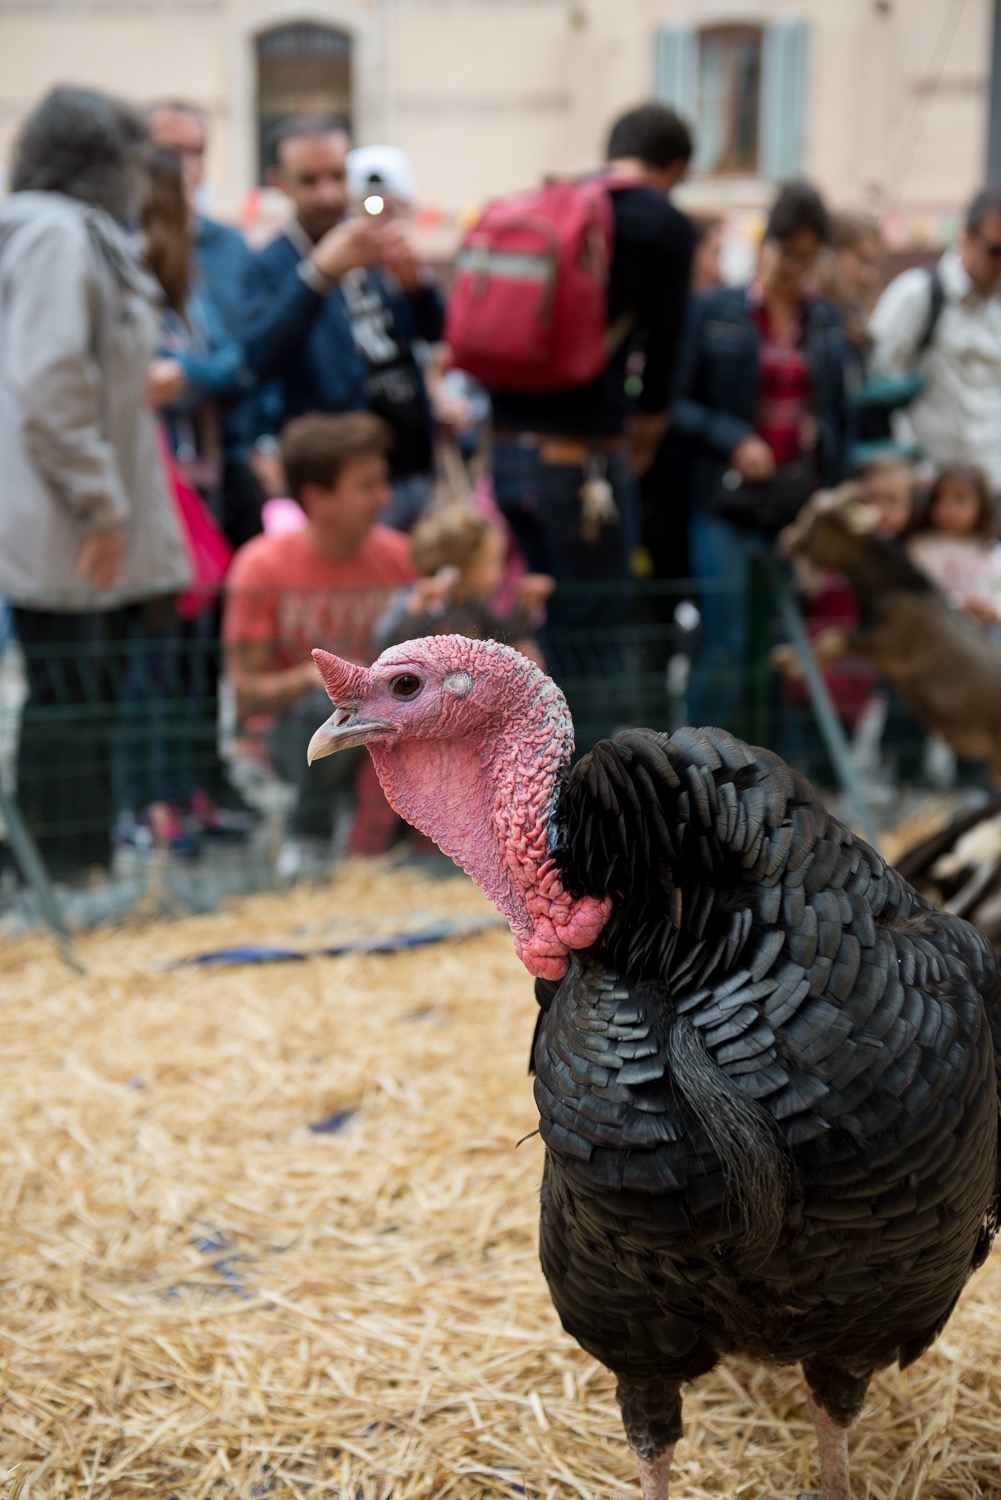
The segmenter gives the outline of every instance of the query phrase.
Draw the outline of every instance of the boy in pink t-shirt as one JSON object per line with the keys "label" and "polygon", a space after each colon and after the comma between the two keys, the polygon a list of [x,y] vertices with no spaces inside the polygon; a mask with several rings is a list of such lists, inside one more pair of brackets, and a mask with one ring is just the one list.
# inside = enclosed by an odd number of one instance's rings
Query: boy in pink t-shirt
{"label": "boy in pink t-shirt", "polygon": [[307,518],[302,529],[254,538],[237,552],[227,578],[223,637],[240,719],[270,716],[269,750],[276,772],[295,786],[299,795],[288,826],[292,839],[329,840],[336,797],[354,780],[358,809],[347,848],[354,854],[382,853],[390,841],[396,824],[364,752],[331,758],[307,768],[306,751],[312,732],[329,713],[329,702],[310,652],[317,645],[365,666],[373,660],[372,632],[393,589],[416,578],[408,538],[377,523],[391,496],[386,455],[392,439],[387,425],[370,413],[304,416],[290,423],[282,434],[282,456],[290,491]]}

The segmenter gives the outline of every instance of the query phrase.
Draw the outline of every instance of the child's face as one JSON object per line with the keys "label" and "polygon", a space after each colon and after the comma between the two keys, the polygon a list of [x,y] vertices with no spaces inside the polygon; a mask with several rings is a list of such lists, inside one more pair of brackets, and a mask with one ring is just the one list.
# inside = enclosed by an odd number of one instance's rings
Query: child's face
{"label": "child's face", "polygon": [[929,508],[928,519],[934,529],[952,536],[967,537],[974,535],[977,531],[981,508],[980,498],[975,488],[967,480],[957,479],[944,479],[938,487],[934,502]]}
{"label": "child's face", "polygon": [[462,591],[469,598],[488,599],[500,589],[504,577],[507,547],[505,535],[499,528],[491,527],[478,550],[463,570]]}
{"label": "child's face", "polygon": [[912,490],[910,477],[905,470],[871,474],[864,482],[864,500],[875,512],[878,519],[875,534],[887,540],[895,540],[903,534],[912,519]]}

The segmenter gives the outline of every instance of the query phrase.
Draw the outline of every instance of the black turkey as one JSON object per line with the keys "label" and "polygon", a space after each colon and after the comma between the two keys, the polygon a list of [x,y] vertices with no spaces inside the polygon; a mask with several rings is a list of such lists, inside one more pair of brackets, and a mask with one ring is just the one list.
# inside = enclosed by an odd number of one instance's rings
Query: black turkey
{"label": "black turkey", "polygon": [[[989,1253],[998,1205],[998,1096],[994,1042],[1001,1039],[998,961],[984,938],[964,921],[937,911],[822,806],[806,781],[771,753],[749,747],[719,729],[625,732],[599,744],[571,770],[572,729],[562,694],[540,670],[508,647],[451,636],[404,643],[385,652],[369,671],[315,652],[336,710],[310,744],[311,757],[365,742],[392,806],[465,866],[507,917],[542,1006],[533,1054],[545,1157],[540,1257],[563,1326],[616,1376],[626,1435],[637,1458],[644,1500],[664,1500],[681,1421],[681,1387],[730,1353],[803,1366],[820,1445],[824,1500],[849,1500],[847,1432],[876,1369],[917,1359],[944,1325],[968,1277]],[[468,1059],[472,1086],[489,1059]]]}

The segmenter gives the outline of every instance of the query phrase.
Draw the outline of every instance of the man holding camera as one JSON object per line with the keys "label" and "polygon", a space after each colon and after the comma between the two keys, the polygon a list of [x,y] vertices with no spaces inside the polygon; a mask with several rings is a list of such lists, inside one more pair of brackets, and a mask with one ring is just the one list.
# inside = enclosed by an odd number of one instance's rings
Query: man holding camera
{"label": "man holding camera", "polygon": [[261,380],[279,378],[284,390],[284,421],[311,412],[373,411],[388,422],[395,436],[390,469],[395,500],[387,521],[408,529],[429,501],[432,463],[432,428],[429,402],[414,347],[420,341],[435,342],[442,336],[443,304],[433,277],[414,252],[396,205],[413,187],[388,147],[383,161],[370,149],[365,159],[366,181],[358,190],[359,212],[349,212],[348,137],[341,127],[322,120],[304,119],[285,122],[278,131],[272,180],[291,201],[296,211],[280,235],[254,257],[245,281],[245,316],[241,334],[251,364]]}

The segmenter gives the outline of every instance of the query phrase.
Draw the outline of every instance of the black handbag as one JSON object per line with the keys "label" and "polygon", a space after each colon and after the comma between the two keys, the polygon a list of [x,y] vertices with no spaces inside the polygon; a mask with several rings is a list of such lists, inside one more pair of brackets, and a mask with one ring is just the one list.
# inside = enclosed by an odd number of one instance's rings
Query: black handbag
{"label": "black handbag", "polygon": [[793,520],[801,508],[818,487],[815,464],[811,459],[798,459],[778,467],[770,479],[754,483],[744,480],[735,468],[727,468],[720,477],[717,490],[709,508],[712,513],[734,524],[778,529]]}

